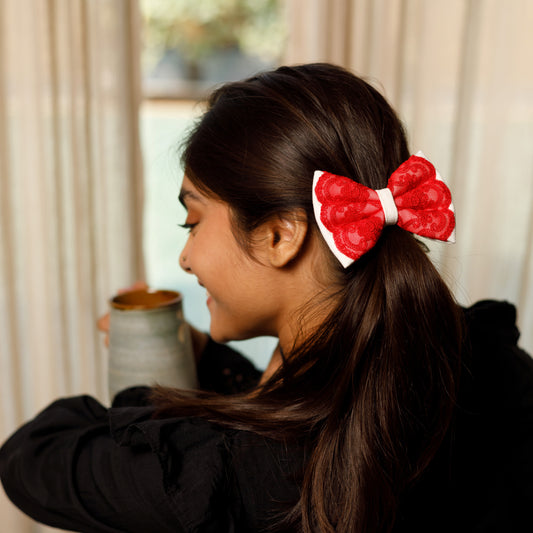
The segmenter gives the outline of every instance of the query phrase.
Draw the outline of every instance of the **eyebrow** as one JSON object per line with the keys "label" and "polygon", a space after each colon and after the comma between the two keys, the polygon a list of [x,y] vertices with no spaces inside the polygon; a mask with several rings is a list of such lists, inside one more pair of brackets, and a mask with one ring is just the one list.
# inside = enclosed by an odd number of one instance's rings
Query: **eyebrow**
{"label": "eyebrow", "polygon": [[179,194],[178,198],[181,204],[186,208],[187,208],[186,201],[188,199],[199,202],[202,202],[202,200],[200,196],[199,196],[189,189],[184,189],[182,188]]}

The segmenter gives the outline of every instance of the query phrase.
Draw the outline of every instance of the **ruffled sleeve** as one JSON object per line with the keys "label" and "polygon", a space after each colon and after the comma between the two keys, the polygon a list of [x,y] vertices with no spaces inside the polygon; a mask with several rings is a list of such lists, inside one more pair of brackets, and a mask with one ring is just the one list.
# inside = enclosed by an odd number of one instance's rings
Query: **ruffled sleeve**
{"label": "ruffled sleeve", "polygon": [[20,509],[38,521],[60,528],[92,533],[125,532],[221,532],[234,530],[231,503],[235,498],[228,484],[226,434],[204,421],[196,419],[151,420],[152,407],[106,409],[91,397],[83,396],[57,401],[20,429],[5,443],[0,452],[0,474],[7,494]]}

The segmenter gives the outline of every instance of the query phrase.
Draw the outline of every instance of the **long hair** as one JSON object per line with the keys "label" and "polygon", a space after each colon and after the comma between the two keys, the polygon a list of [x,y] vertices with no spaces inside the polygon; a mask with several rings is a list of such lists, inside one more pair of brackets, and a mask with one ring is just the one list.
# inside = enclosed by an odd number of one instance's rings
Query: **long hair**
{"label": "long hair", "polygon": [[[461,337],[461,313],[451,294],[428,258],[422,245],[409,233],[397,227],[387,227],[374,248],[345,270],[329,252],[324,267],[334,273],[338,288],[334,296],[337,303],[321,326],[287,353],[279,370],[253,394],[224,397],[206,393],[188,394],[161,388],[154,393],[159,416],[180,415],[202,416],[217,423],[283,440],[305,436],[308,457],[301,482],[301,498],[277,526],[293,531],[314,532],[386,532],[392,530],[400,498],[431,462],[449,427],[454,407],[459,366]],[[186,141],[183,160],[187,175],[200,190],[229,204],[235,234],[246,250],[251,232],[272,216],[297,209],[305,211],[311,232],[318,232],[313,216],[311,193],[313,172],[318,169],[345,176],[374,189],[384,188],[391,173],[410,156],[401,122],[384,98],[370,84],[341,68],[324,63],[282,68],[239,82],[226,84],[212,94],[206,112]],[[311,302],[300,319],[314,310]]]}

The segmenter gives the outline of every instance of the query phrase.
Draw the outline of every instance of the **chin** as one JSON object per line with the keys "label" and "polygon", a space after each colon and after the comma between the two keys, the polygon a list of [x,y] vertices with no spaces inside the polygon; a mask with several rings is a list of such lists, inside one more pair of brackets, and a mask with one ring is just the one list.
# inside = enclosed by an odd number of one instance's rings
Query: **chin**
{"label": "chin", "polygon": [[226,343],[234,339],[228,337],[217,332],[213,332],[211,329],[210,334],[210,336],[212,340],[218,343]]}
{"label": "chin", "polygon": [[233,340],[240,340],[226,331],[224,331],[219,329],[215,327],[214,328],[212,323],[209,332],[211,338],[218,343],[226,343]]}
{"label": "chin", "polygon": [[252,333],[246,332],[242,332],[223,330],[213,327],[213,323],[211,323],[209,335],[215,342],[220,343],[226,343],[231,341],[235,341],[246,340],[259,336],[260,335]]}

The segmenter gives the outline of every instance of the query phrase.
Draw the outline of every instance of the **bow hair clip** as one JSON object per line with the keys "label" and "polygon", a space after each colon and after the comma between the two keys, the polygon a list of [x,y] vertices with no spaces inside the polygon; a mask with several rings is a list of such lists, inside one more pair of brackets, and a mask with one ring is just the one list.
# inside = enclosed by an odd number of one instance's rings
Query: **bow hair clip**
{"label": "bow hair clip", "polygon": [[433,165],[425,157],[421,151],[403,163],[390,177],[386,188],[378,190],[371,189],[348,178],[323,171],[315,171],[313,183],[313,204],[316,221],[326,242],[333,253],[345,268],[358,259],[375,245],[385,226],[395,224],[416,235],[449,242],[455,242],[455,215],[450,191]]}

